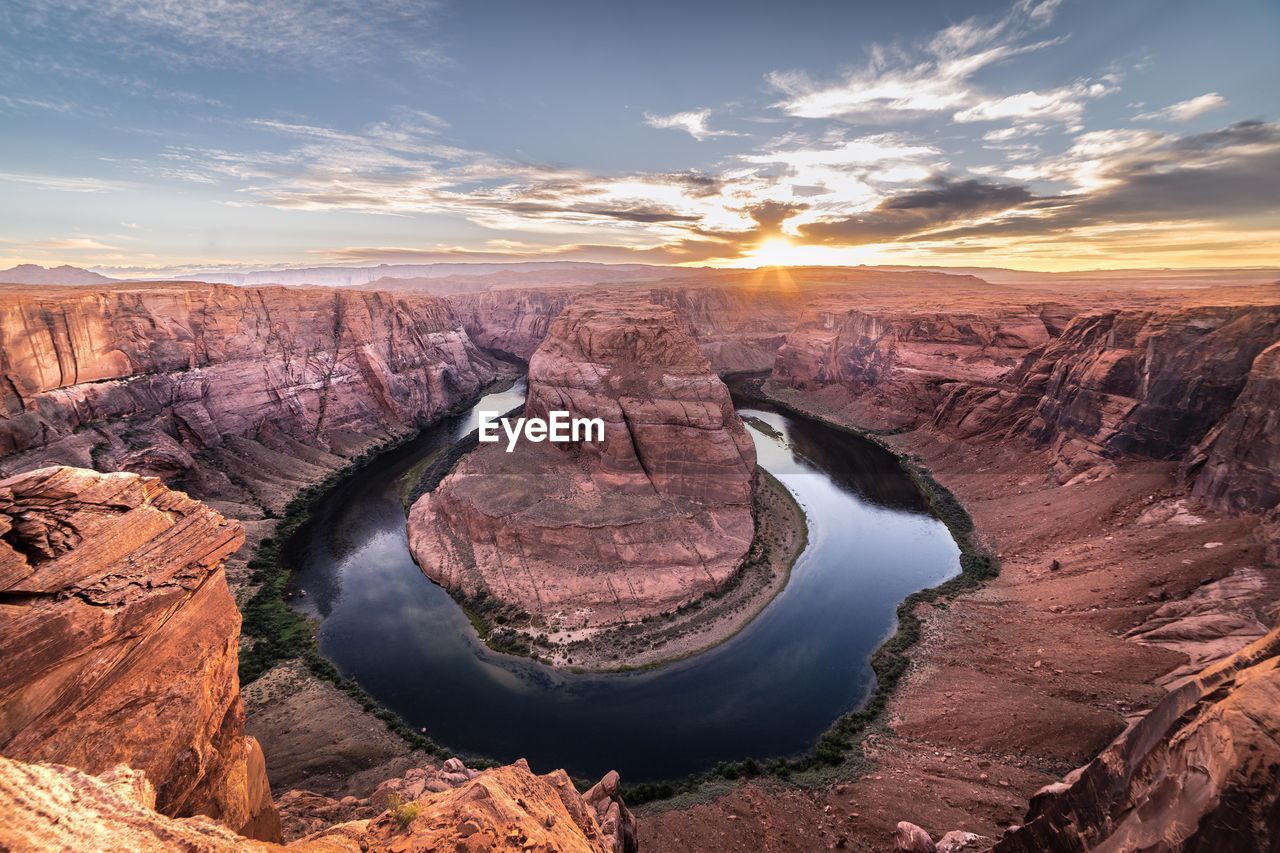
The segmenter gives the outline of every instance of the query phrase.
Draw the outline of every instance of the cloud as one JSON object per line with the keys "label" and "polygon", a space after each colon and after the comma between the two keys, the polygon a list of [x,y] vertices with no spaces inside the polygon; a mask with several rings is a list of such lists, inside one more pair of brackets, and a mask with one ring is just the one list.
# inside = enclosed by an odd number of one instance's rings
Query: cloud
{"label": "cloud", "polygon": [[1010,120],[1074,122],[1079,119],[1084,110],[1084,99],[1100,97],[1111,92],[1115,89],[1103,82],[1081,82],[1044,92],[1029,91],[1007,96],[982,100],[954,114],[953,119],[959,122],[970,122]]}
{"label": "cloud", "polygon": [[1032,200],[1034,196],[1026,187],[992,183],[974,179],[959,181],[946,177],[936,177],[931,188],[906,192],[889,197],[871,210],[840,219],[813,222],[800,227],[799,234],[805,240],[827,244],[854,245],[892,241],[910,237],[928,229],[1002,212],[1018,207]]}
{"label": "cloud", "polygon": [[1005,143],[1026,136],[1042,133],[1045,129],[1045,125],[1032,122],[986,132],[983,136],[983,141],[992,144]]}
{"label": "cloud", "polygon": [[94,0],[30,0],[4,17],[11,29],[49,33],[85,45],[107,45],[135,56],[151,56],[172,65],[229,65],[284,64],[323,68],[387,61],[388,57],[417,64],[431,64],[441,60],[434,48],[434,26],[437,4],[431,0],[363,0],[359,3],[337,3],[326,0]]}
{"label": "cloud", "polygon": [[931,233],[926,239],[945,240],[1036,235],[1058,235],[1078,229],[1165,226],[1171,223],[1193,223],[1199,226],[1273,227],[1280,213],[1280,123],[1241,122],[1213,132],[1182,137],[1139,132],[1101,131],[1083,135],[1062,158],[1043,167],[1048,173],[1075,185],[1057,196],[1041,196],[1023,205],[1018,215]]}
{"label": "cloud", "polygon": [[41,189],[67,192],[90,193],[112,192],[124,190],[127,186],[119,182],[89,177],[61,176],[0,172],[0,181],[25,184],[35,186]]}
{"label": "cloud", "polygon": [[761,153],[739,155],[743,162],[760,164],[781,163],[795,169],[811,167],[841,168],[873,165],[893,161],[913,160],[941,153],[936,147],[917,143],[897,134],[877,134],[847,139],[832,137],[823,145],[792,146],[784,144]]}
{"label": "cloud", "polygon": [[774,201],[766,201],[747,208],[746,212],[755,222],[757,226],[752,235],[753,239],[761,239],[778,236],[782,233],[784,221],[808,209],[809,205],[801,203],[789,203]]}
{"label": "cloud", "polygon": [[37,250],[80,251],[93,250],[103,250],[118,251],[120,247],[103,243],[95,239],[80,237],[75,238],[64,238],[43,240],[27,244],[27,248]]}
{"label": "cloud", "polygon": [[973,17],[942,30],[925,44],[908,51],[874,46],[869,64],[833,82],[816,82],[801,71],[775,71],[765,77],[770,85],[786,97],[777,106],[792,116],[808,118],[835,118],[853,121],[884,121],[964,109],[984,100],[971,78],[979,71],[995,63],[1059,43],[1061,39],[1026,42],[1026,36],[1050,23],[1059,0],[1019,0],[1004,17],[988,23]]}
{"label": "cloud", "polygon": [[697,141],[703,141],[709,138],[739,136],[736,132],[725,130],[712,130],[706,125],[712,110],[706,109],[683,112],[666,115],[656,115],[648,113],[644,114],[645,123],[651,127],[662,129],[678,129],[687,132]]}
{"label": "cloud", "polygon": [[1175,103],[1161,110],[1145,113],[1135,116],[1135,120],[1143,120],[1162,119],[1176,121],[1189,121],[1211,111],[1227,105],[1227,99],[1215,92],[1212,92]]}
{"label": "cloud", "polygon": [[58,99],[40,98],[0,95],[0,105],[13,110],[19,110],[31,108],[61,113],[69,113],[76,109],[76,105],[70,102]]}

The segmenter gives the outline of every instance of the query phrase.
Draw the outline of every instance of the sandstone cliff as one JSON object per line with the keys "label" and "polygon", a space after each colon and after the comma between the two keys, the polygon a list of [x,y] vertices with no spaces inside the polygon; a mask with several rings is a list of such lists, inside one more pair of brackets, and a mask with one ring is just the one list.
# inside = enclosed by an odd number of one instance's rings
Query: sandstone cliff
{"label": "sandstone cliff", "polygon": [[1081,311],[1057,304],[1035,304],[1019,310],[993,307],[981,313],[850,309],[842,299],[808,314],[779,351],[772,375],[776,383],[807,393],[871,426],[928,426],[944,434],[983,441],[1001,441],[1020,437],[1047,451],[1059,479],[1106,477],[1119,457],[1180,461],[1197,494],[1221,509],[1265,511],[1275,507],[1280,490],[1275,417],[1280,309],[1274,306],[1178,307]]}
{"label": "sandstone cliff", "polygon": [[[1052,446],[1064,479],[1104,460],[1126,455],[1178,461],[1231,411],[1259,353],[1280,339],[1280,308],[1203,308],[1168,311],[1104,311],[1080,315],[1059,338],[1026,364],[1013,379],[1017,395],[1004,409],[1004,418],[1038,444]],[[1021,414],[1032,407],[1024,422]]]}
{"label": "sandstone cliff", "polygon": [[564,410],[576,417],[604,419],[605,440],[566,446],[523,443],[511,454],[498,445],[484,445],[414,506],[410,516],[410,545],[423,570],[438,583],[471,597],[483,593],[522,607],[555,630],[637,621],[682,605],[722,586],[740,566],[753,538],[751,483],[755,468],[754,446],[734,411],[728,392],[670,311],[638,299],[630,301],[577,301],[560,314],[530,362],[527,416],[545,417],[550,410]]}
{"label": "sandstone cliff", "polygon": [[240,526],[182,494],[170,491],[153,478],[52,467],[0,480],[0,660],[0,751],[14,759],[67,764],[96,775],[122,763],[146,772],[155,788],[156,808],[168,815],[208,815],[245,834],[270,839],[280,834],[260,749],[246,733],[237,675],[239,616],[225,580],[222,562],[244,540]]}
{"label": "sandstone cliff", "polygon": [[279,510],[297,490],[378,441],[405,434],[435,418],[495,378],[497,366],[475,348],[446,302],[436,297],[274,287],[250,289],[189,283],[58,290],[0,289],[0,453],[4,472],[16,472],[55,463],[150,474],[200,497]]}
{"label": "sandstone cliff", "polygon": [[998,308],[981,313],[972,311],[938,312],[894,309],[871,312],[848,307],[849,299],[837,299],[817,304],[778,350],[773,370],[773,379],[797,389],[811,391],[830,386],[846,403],[855,402],[866,415],[893,426],[916,425],[929,420],[944,397],[946,383],[962,380],[979,385],[995,385],[1016,369],[1029,352],[1046,344],[1061,326],[1066,309],[1055,305],[1034,305],[1023,308]]}
{"label": "sandstone cliff", "polygon": [[1186,473],[1195,480],[1194,493],[1212,505],[1227,510],[1277,506],[1280,502],[1280,409],[1280,341],[1270,345],[1254,359],[1244,388],[1234,402],[1228,414],[1209,432],[1186,462]]}
{"label": "sandstone cliff", "polygon": [[1280,635],[1280,628],[1176,689],[1089,764],[1072,773],[1065,782],[1046,787],[1033,799],[1025,824],[1002,839],[994,849],[1000,853],[1041,851],[1128,850],[1270,850],[1280,845],[1276,816],[1280,801]]}
{"label": "sandstone cliff", "polygon": [[548,333],[552,321],[575,296],[571,288],[548,288],[539,290],[511,289],[461,295],[450,299],[469,335],[480,346],[508,354],[527,361]]}
{"label": "sandstone cliff", "polygon": [[[761,371],[771,368],[776,352],[800,314],[803,303],[797,292],[773,286],[727,287],[691,283],[664,287],[638,286],[610,290],[621,299],[643,298],[673,310],[681,326],[696,342],[716,372]],[[462,295],[451,298],[469,334],[480,345],[528,360],[549,332],[552,321],[579,293],[571,288],[552,288],[543,290],[512,289]]]}
{"label": "sandstone cliff", "polygon": [[203,817],[174,820],[155,812],[156,791],[146,774],[121,765],[96,775],[55,764],[34,764],[0,758],[0,850],[106,850],[155,851],[190,850],[225,852],[291,850],[313,853],[362,853],[366,851],[452,851],[478,853],[500,849],[559,851],[566,853],[635,853],[635,821],[617,796],[617,775],[612,773],[585,794],[580,796],[563,770],[536,777],[523,762],[481,773],[458,787],[400,802],[372,817],[325,827],[285,847],[248,840]]}

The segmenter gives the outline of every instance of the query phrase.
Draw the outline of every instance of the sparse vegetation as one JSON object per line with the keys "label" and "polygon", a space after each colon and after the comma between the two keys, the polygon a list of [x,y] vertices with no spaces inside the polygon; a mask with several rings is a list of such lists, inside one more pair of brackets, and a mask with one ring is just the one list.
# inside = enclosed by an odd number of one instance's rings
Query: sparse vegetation
{"label": "sparse vegetation", "polygon": [[[384,722],[389,730],[400,737],[412,748],[445,758],[453,754],[406,724],[399,715],[378,705],[355,681],[343,677],[332,664],[319,653],[315,638],[316,624],[291,607],[288,600],[288,586],[291,570],[284,560],[284,546],[310,518],[314,508],[332,489],[374,458],[413,439],[416,434],[410,433],[371,447],[325,478],[298,491],[286,506],[283,515],[278,518],[272,535],[263,538],[247,564],[257,591],[241,606],[243,643],[239,672],[241,684],[248,684],[279,663],[294,659],[303,661],[314,675],[333,684],[360,704],[364,710]],[[478,757],[467,757],[467,766],[478,769],[496,766],[496,762]],[[465,409],[472,400],[442,415],[442,419]],[[264,518],[275,518],[274,513],[264,509]]]}
{"label": "sparse vegetation", "polygon": [[[897,631],[876,650],[870,662],[876,677],[876,689],[866,705],[837,719],[808,753],[796,757],[722,762],[704,774],[680,780],[624,786],[624,797],[631,806],[690,795],[710,782],[769,776],[785,781],[819,780],[841,766],[850,774],[868,766],[861,753],[861,743],[868,730],[883,723],[884,712],[893,693],[909,666],[908,651],[921,639],[921,622],[914,612],[919,604],[949,599],[962,592],[976,587],[999,575],[999,562],[977,539],[973,521],[958,499],[917,461],[898,456],[901,466],[923,492],[932,513],[946,526],[960,549],[960,573],[940,585],[908,595],[897,607]],[[877,435],[838,424],[768,397],[756,386],[755,397],[793,415],[821,422],[828,426],[877,443],[893,452]]]}
{"label": "sparse vegetation", "polygon": [[388,799],[388,810],[392,818],[401,830],[407,829],[418,816],[420,812],[420,806],[415,802],[406,803],[399,794],[392,794]]}

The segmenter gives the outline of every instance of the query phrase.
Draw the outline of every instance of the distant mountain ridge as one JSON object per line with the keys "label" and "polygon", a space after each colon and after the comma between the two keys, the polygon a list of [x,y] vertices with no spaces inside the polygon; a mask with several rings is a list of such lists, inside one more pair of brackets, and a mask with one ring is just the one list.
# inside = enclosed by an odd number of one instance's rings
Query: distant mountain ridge
{"label": "distant mountain ridge", "polygon": [[118,280],[84,269],[67,265],[48,268],[35,264],[21,264],[0,272],[0,283],[6,283],[36,285],[42,284],[57,285],[76,285],[110,283]]}
{"label": "distant mountain ridge", "polygon": [[282,284],[289,285],[305,284],[335,286],[359,286],[369,284],[380,279],[441,278],[449,276],[475,276],[508,273],[555,275],[563,282],[617,281],[621,278],[640,279],[655,279],[669,276],[673,268],[647,264],[613,264],[567,261],[549,262],[388,264],[366,267],[345,267],[333,266],[242,272],[194,272],[180,277],[185,280],[242,285]]}

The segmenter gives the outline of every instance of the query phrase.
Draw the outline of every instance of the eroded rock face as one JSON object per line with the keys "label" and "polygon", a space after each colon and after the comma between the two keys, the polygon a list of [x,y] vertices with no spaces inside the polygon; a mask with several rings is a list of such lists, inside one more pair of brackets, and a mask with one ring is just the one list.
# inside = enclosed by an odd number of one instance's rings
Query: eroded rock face
{"label": "eroded rock face", "polygon": [[797,389],[811,390],[833,385],[866,405],[880,406],[897,425],[915,425],[929,420],[944,398],[946,384],[960,380],[991,386],[1010,374],[1030,351],[1047,343],[1057,322],[1056,306],[1030,306],[1024,309],[996,309],[986,315],[968,312],[934,313],[907,311],[883,311],[872,313],[849,308],[846,300],[817,305],[787,338],[773,366],[773,379]]}
{"label": "eroded rock face", "polygon": [[741,287],[686,287],[652,288],[647,295],[651,302],[671,308],[716,372],[725,373],[770,370],[777,352],[801,314],[804,300],[799,294],[776,287],[745,288]]}
{"label": "eroded rock face", "polygon": [[563,770],[536,777],[524,761],[478,774],[457,787],[403,801],[370,817],[329,824],[285,847],[244,839],[205,817],[175,820],[154,811],[156,793],[145,773],[120,765],[95,776],[61,765],[15,761],[0,755],[0,848],[7,850],[111,850],[150,851],[195,850],[220,852],[290,850],[324,853],[374,851],[489,851],[503,849],[554,850],[566,853],[635,853],[635,820],[616,795],[616,774],[612,774],[585,794],[580,796]]}
{"label": "eroded rock face", "polygon": [[1265,509],[1280,506],[1280,342],[1275,342],[1254,358],[1244,389],[1236,399],[1229,414],[1208,434],[1187,461],[1186,469],[1194,479],[1194,494],[1219,509]]}
{"label": "eroded rock face", "polygon": [[544,618],[550,626],[567,629],[630,622],[677,607],[722,586],[738,568],[752,541],[751,484],[755,469],[754,446],[734,410],[728,392],[670,311],[642,300],[609,303],[588,300],[575,302],[556,319],[549,335],[531,359],[526,416],[544,417],[554,409],[605,421],[605,440],[566,446],[523,443],[511,454],[499,445],[484,445],[412,508],[408,531],[414,556],[431,579],[470,596],[483,592]]}
{"label": "eroded rock face", "polygon": [[279,832],[260,748],[245,732],[237,673],[240,616],[228,589],[221,563],[243,542],[241,526],[152,478],[51,467],[0,481],[0,588],[4,617],[0,634],[0,751],[14,759],[70,765],[96,775],[122,763],[146,772],[155,789],[156,808],[168,815],[208,815],[249,836],[276,838]]}
{"label": "eroded rock face", "polygon": [[837,300],[827,307],[820,306],[786,339],[773,370],[773,380],[839,405],[850,404],[872,426],[926,426],[961,439],[1002,440],[1021,437],[1048,451],[1060,482],[1106,475],[1114,459],[1128,456],[1181,462],[1197,493],[1217,509],[1272,510],[1280,499],[1280,430],[1275,413],[1280,402],[1280,308],[1272,306],[1178,307],[1075,312],[1067,306],[1045,303],[1021,311],[994,307],[984,313],[861,312]]}
{"label": "eroded rock face", "polygon": [[1207,307],[1164,312],[1110,311],[1081,315],[1037,358],[1030,361],[1017,378],[1019,403],[1037,397],[1034,413],[1023,429],[1038,444],[1054,444],[1065,468],[1061,475],[1076,472],[1093,459],[1128,455],[1171,460],[1180,459],[1228,413],[1243,388],[1256,356],[1280,337],[1280,309]]}
{"label": "eroded rock face", "polygon": [[462,295],[451,299],[468,333],[478,345],[510,354],[527,361],[547,335],[553,320],[574,297],[574,290],[567,288],[550,288],[543,290],[512,289]]}
{"label": "eroded rock face", "polygon": [[[803,302],[798,294],[775,287],[721,287],[690,283],[679,286],[615,288],[609,291],[626,300],[645,299],[673,310],[682,328],[693,338],[716,372],[763,371],[772,367],[775,353],[798,318]],[[451,298],[469,334],[479,345],[529,359],[548,334],[553,320],[581,291],[566,287],[540,290],[511,289],[461,295]]]}
{"label": "eroded rock face", "polygon": [[0,453],[6,473],[55,463],[150,474],[200,497],[281,509],[296,489],[318,479],[367,447],[428,423],[494,379],[498,368],[473,345],[445,300],[429,296],[272,287],[252,289],[187,283],[48,291],[0,290]]}
{"label": "eroded rock face", "polygon": [[1071,774],[1065,782],[1049,786],[1034,797],[1024,826],[1006,835],[994,848],[1001,853],[1048,850],[1079,851],[1100,848],[1119,850],[1251,851],[1274,850],[1280,839],[1275,817],[1280,801],[1280,631],[1276,630],[1177,688],[1092,762]]}
{"label": "eroded rock face", "polygon": [[267,850],[274,846],[251,842],[209,818],[175,820],[154,811],[156,792],[145,774],[122,765],[106,770],[100,776],[57,764],[31,764],[0,756],[0,811],[5,816],[0,822],[0,848],[11,850],[127,850],[142,853],[167,853],[176,849],[215,851]]}

